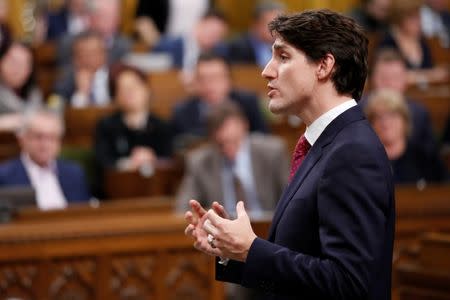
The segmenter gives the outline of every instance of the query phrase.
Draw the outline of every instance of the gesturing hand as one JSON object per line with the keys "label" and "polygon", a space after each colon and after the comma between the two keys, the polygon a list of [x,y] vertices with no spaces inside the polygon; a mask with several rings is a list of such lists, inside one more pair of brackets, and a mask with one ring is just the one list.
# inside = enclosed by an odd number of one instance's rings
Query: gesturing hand
{"label": "gesturing hand", "polygon": [[[250,248],[256,236],[252,229],[249,217],[245,210],[243,202],[239,201],[236,207],[237,213],[237,219],[233,220],[229,220],[219,216],[215,210],[211,209],[204,215],[201,222],[204,230],[214,237],[214,246],[217,248],[212,248],[208,245],[215,253],[221,253],[216,255],[233,259],[239,261],[245,262]],[[211,224],[205,223],[205,218],[210,221]]]}
{"label": "gesturing hand", "polygon": [[[216,256],[223,256],[223,253],[219,249],[211,247],[208,241],[208,233],[204,229],[204,224],[207,218],[207,214],[206,210],[202,207],[198,201],[194,200],[190,200],[191,211],[185,212],[185,218],[188,223],[188,225],[185,230],[185,234],[193,238],[194,240],[194,247],[199,250],[209,255]],[[213,210],[219,215],[223,218],[228,218],[228,214],[221,205],[214,201],[213,206]]]}

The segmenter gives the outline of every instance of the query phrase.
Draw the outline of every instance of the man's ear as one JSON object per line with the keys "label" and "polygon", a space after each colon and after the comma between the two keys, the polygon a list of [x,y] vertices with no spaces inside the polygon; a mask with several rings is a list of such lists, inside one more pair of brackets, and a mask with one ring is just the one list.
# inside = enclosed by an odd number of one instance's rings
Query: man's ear
{"label": "man's ear", "polygon": [[335,64],[335,59],[333,55],[329,53],[328,53],[320,60],[318,65],[317,72],[316,72],[318,80],[323,80],[328,78],[332,75]]}

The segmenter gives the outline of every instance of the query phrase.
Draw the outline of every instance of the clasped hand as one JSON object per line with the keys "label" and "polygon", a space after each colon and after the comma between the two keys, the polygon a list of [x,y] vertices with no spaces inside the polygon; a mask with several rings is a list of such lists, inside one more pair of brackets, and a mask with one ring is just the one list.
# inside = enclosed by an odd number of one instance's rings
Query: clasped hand
{"label": "clasped hand", "polygon": [[[195,200],[190,200],[191,211],[185,212],[185,218],[188,224],[185,230],[185,234],[194,239],[194,247],[199,250],[209,255],[245,262],[247,257],[248,252],[256,236],[252,229],[249,217],[245,209],[242,201],[236,205],[237,218],[233,220],[229,219],[228,215],[223,206],[216,202],[214,202],[211,209],[207,211]],[[208,242],[208,235],[210,235],[210,239]]]}

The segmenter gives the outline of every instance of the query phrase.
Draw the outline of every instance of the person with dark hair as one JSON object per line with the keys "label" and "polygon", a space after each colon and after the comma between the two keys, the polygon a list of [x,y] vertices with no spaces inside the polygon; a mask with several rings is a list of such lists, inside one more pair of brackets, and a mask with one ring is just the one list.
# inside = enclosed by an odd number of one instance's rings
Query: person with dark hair
{"label": "person with dark hair", "polygon": [[248,119],[250,131],[267,132],[267,126],[260,110],[257,96],[253,93],[241,91],[232,88],[231,81],[230,66],[224,58],[218,55],[211,53],[204,53],[200,55],[197,65],[195,74],[196,86],[196,94],[180,102],[175,108],[172,115],[172,122],[175,133],[179,138],[190,137],[206,137],[207,133],[206,118],[207,113],[210,108],[225,101],[231,101],[238,103],[243,112]]}
{"label": "person with dark hair", "polygon": [[231,64],[252,64],[264,67],[270,59],[271,55],[271,46],[273,42],[273,37],[267,29],[267,25],[271,20],[284,11],[284,5],[278,2],[272,1],[261,1],[256,6],[253,15],[253,22],[249,31],[246,33],[231,41],[226,47],[227,56]]}
{"label": "person with dark hair", "polygon": [[150,94],[146,75],[134,67],[119,64],[113,67],[109,80],[110,93],[117,107],[117,112],[100,120],[97,125],[94,139],[95,157],[97,162],[102,169],[137,170],[148,167],[153,167],[158,158],[168,158],[171,154],[172,135],[169,125],[150,113]]}
{"label": "person with dark hair", "polygon": [[227,219],[224,207],[215,202],[208,212],[195,200],[190,200],[191,210],[184,215],[188,224],[184,233],[193,238],[195,247],[205,253],[217,257],[216,276],[217,280],[233,282],[264,292],[266,296],[259,299],[351,299],[386,300],[391,298],[391,279],[395,216],[394,186],[390,164],[383,146],[356,102],[361,96],[367,74],[367,40],[362,29],[353,19],[328,10],[311,10],[277,17],[268,26],[275,38],[272,58],[261,74],[268,80],[269,110],[279,114],[296,114],[306,123],[306,131],[300,138],[293,155],[289,183],[277,206],[267,240],[257,237],[253,231],[244,203],[240,201],[236,207],[236,219]]}
{"label": "person with dark hair", "polygon": [[14,42],[6,51],[0,61],[0,128],[5,129],[14,129],[20,125],[23,112],[27,109],[43,105],[42,93],[35,84],[34,79],[34,68],[33,55],[31,49],[27,46],[18,42]]}
{"label": "person with dark hair", "polygon": [[349,12],[349,16],[353,18],[359,24],[369,33],[383,33],[387,28],[388,18],[390,5],[392,0],[361,0],[361,5],[355,8]]}
{"label": "person with dark hair", "polygon": [[61,75],[59,80],[56,81],[54,90],[56,94],[63,98],[64,102],[69,106],[78,108],[92,106],[104,106],[110,104],[110,96],[108,90],[108,78],[109,68],[107,64],[107,52],[101,36],[97,33],[92,31],[86,31],[75,36],[72,45],[72,57],[73,65],[65,70]]}

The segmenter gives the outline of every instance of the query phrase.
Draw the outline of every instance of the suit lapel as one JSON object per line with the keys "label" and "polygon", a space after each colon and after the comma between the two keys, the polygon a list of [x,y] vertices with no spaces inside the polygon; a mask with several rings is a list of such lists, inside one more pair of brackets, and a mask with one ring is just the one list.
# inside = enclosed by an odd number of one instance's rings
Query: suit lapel
{"label": "suit lapel", "polygon": [[299,189],[302,183],[306,177],[322,155],[322,146],[315,144],[310,150],[292,180],[288,185],[284,191],[278,204],[273,219],[271,229],[269,234],[269,238],[272,236],[273,232],[277,225],[284,211],[297,190]]}
{"label": "suit lapel", "polygon": [[346,126],[353,122],[364,119],[364,116],[358,104],[343,113],[333,120],[324,130],[308,153],[303,162],[297,171],[294,177],[283,193],[282,197],[277,206],[273,219],[269,234],[269,240],[273,239],[274,237],[275,230],[287,206],[297,190],[300,188],[304,180],[316,163],[320,160],[324,148],[333,141],[334,137]]}

